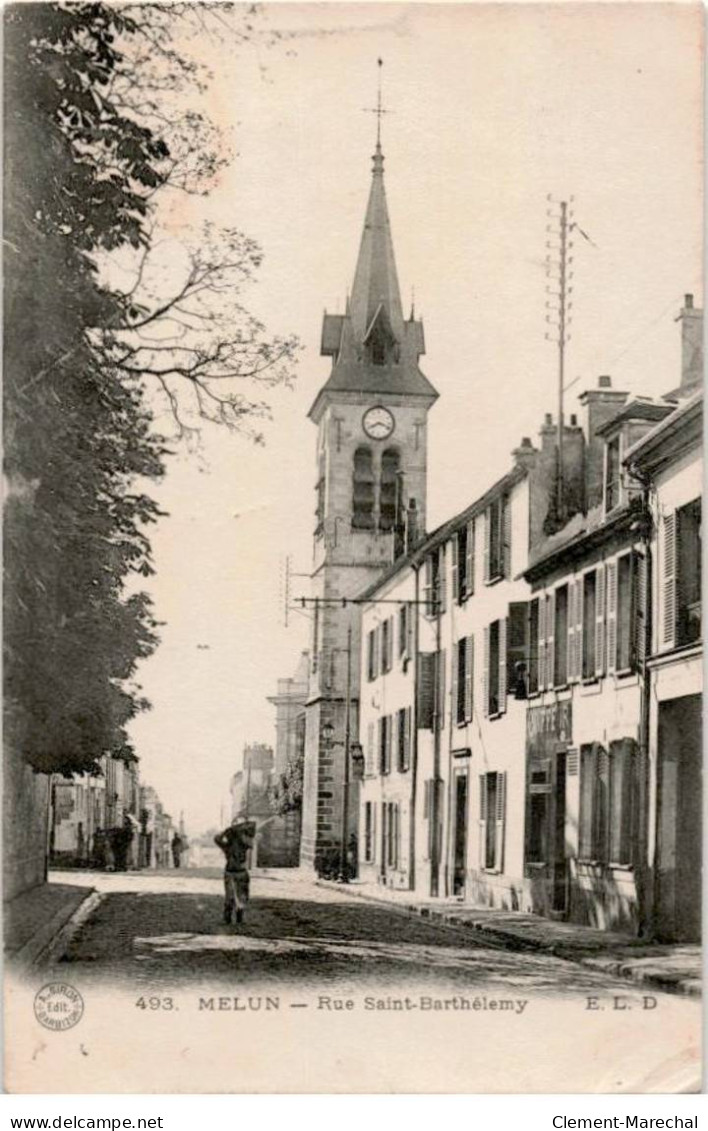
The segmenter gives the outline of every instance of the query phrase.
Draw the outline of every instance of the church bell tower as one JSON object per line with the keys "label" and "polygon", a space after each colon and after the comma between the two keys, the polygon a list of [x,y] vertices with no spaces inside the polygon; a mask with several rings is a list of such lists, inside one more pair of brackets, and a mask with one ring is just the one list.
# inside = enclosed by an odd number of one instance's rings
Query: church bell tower
{"label": "church bell tower", "polygon": [[[403,315],[384,185],[384,162],[379,135],[373,160],[372,181],[352,290],[344,314],[324,314],[320,354],[332,359],[331,373],[317,395],[308,415],[317,428],[316,489],[312,587],[314,602],[310,681],[306,718],[301,864],[313,867],[317,853],[340,848],[343,825],[344,748],[347,698],[350,702],[350,735],[357,738],[360,651],[358,607],[339,603],[345,597],[357,597],[403,553],[410,539],[425,532],[427,453],[427,413],[439,395],[418,367],[424,348],[423,325],[412,313],[406,321]],[[356,830],[356,790],[351,789],[349,829]]]}

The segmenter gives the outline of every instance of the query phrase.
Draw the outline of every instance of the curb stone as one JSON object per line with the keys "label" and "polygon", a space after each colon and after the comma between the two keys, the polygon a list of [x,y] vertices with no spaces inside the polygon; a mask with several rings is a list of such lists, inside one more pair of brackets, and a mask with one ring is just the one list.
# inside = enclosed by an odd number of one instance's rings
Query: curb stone
{"label": "curb stone", "polygon": [[[350,886],[347,891],[355,897],[374,904],[436,922],[443,922],[460,930],[480,933],[518,952],[542,952],[554,957],[581,965],[636,984],[683,996],[698,997],[702,995],[701,979],[691,975],[653,969],[638,968],[624,960],[619,960],[610,956],[605,958],[582,955],[562,941],[548,943],[536,938],[523,938],[514,931],[507,931],[502,927],[463,919],[453,913],[409,903],[398,902],[359,891]],[[341,890],[341,886],[329,881],[315,880],[316,886],[328,889]],[[637,957],[641,957],[640,944]]]}

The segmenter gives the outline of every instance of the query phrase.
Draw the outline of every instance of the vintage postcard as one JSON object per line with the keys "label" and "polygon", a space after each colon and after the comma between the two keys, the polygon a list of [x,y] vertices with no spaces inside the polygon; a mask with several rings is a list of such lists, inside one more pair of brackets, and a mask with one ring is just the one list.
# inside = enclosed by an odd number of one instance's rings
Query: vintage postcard
{"label": "vintage postcard", "polygon": [[10,1093],[304,1092],[677,1093],[701,1090],[703,8],[693,3],[247,3],[11,3],[4,8],[5,769],[4,774],[5,1080]]}

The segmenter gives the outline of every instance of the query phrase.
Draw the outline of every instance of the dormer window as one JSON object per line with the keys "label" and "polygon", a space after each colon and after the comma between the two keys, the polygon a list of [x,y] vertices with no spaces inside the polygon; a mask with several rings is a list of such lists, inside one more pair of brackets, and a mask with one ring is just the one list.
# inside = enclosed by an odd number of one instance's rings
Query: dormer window
{"label": "dormer window", "polygon": [[605,473],[605,513],[609,513],[618,506],[621,500],[621,481],[620,434],[607,441],[606,448]]}
{"label": "dormer window", "polygon": [[375,340],[371,346],[371,359],[373,364],[377,366],[384,366],[386,360],[385,347],[383,341],[379,340]]}

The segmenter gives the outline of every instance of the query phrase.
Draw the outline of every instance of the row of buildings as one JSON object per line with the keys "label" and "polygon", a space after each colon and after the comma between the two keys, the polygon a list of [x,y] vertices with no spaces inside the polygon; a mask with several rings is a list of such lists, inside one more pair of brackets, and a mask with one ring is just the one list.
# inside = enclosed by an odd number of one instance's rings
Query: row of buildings
{"label": "row of buildings", "polygon": [[70,777],[54,774],[49,782],[48,849],[50,867],[86,867],[112,869],[170,867],[174,864],[173,843],[178,836],[183,851],[187,846],[183,822],[176,825],[164,808],[154,788],[140,782],[138,764],[106,756],[100,759],[101,774]]}
{"label": "row of buildings", "polygon": [[501,479],[470,493],[470,505],[430,534],[426,532],[427,416],[439,394],[418,367],[425,348],[422,322],[403,316],[385,195],[381,146],[376,143],[371,190],[351,294],[344,314],[324,315],[321,350],[333,366],[309,413],[318,430],[312,599],[313,631],[307,678],[298,709],[303,765],[301,864],[308,868],[354,835],[361,878],[433,897],[450,897],[668,939],[696,939],[699,935],[701,855],[701,540],[703,320],[688,294],[681,311],[682,373],[667,376],[665,397],[630,394],[603,376],[579,397],[578,413],[562,420],[544,417],[536,446],[525,436]]}

